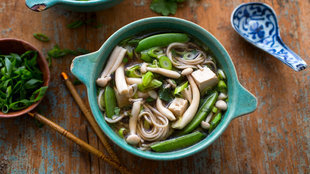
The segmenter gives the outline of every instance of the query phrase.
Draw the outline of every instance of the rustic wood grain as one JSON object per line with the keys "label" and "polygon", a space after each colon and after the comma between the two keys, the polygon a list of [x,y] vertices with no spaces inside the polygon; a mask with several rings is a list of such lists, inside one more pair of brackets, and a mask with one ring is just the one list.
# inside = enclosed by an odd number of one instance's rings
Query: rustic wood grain
{"label": "rustic wood grain", "polygon": [[[271,56],[251,46],[235,33],[230,24],[230,16],[233,9],[242,2],[249,2],[238,0],[188,0],[177,12],[175,16],[193,21],[211,32],[226,48],[234,63],[241,83],[258,98],[258,108],[256,112],[233,120],[221,137],[209,147],[200,153],[185,159],[165,162],[146,160],[132,155],[113,144],[113,148],[117,153],[122,162],[136,173],[259,173],[310,173],[310,118],[310,77],[309,68],[301,72],[295,72]],[[112,33],[123,26],[135,20],[158,15],[149,10],[150,0],[125,0],[118,5],[108,10],[94,13],[78,13],[67,11],[57,7],[41,13],[36,13],[27,9],[23,0],[0,0],[0,38],[9,37],[22,39],[31,42],[45,53],[56,44],[63,48],[85,48],[93,51],[97,50]],[[26,116],[12,119],[0,119],[0,173],[119,173],[102,161],[82,150],[76,145],[46,127],[39,128],[34,124],[34,120]],[[49,118],[97,148],[103,150],[102,146],[84,118],[81,112],[63,83],[60,76],[61,71],[69,72],[69,67],[73,57],[68,56],[60,59],[53,59],[51,70],[51,85],[45,98],[37,110]],[[310,64],[310,0],[267,0],[259,2],[266,2],[274,8],[279,18],[279,24],[284,42]],[[67,29],[65,25],[77,19],[96,19],[97,23],[104,25],[98,29],[88,25],[74,30]],[[32,37],[35,32],[45,33],[51,38],[51,42],[43,44]],[[86,102],[86,93],[84,85],[79,85],[77,89]]]}

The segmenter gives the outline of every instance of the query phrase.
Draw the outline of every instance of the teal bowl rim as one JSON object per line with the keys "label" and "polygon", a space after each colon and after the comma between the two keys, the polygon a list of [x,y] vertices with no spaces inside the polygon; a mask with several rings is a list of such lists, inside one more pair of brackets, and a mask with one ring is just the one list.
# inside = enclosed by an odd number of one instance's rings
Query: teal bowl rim
{"label": "teal bowl rim", "polygon": [[[123,149],[137,156],[148,159],[157,160],[174,160],[190,156],[204,149],[210,145],[224,132],[231,120],[237,117],[254,111],[258,105],[255,97],[240,85],[233,62],[225,49],[216,38],[205,29],[194,23],[183,19],[172,17],[151,17],[138,20],[126,25],[118,30],[108,38],[98,51],[89,54],[76,57],[71,64],[71,70],[74,75],[86,85],[88,93],[88,98],[91,109],[98,124],[105,134],[115,143]],[[150,23],[159,23],[161,22],[165,22],[169,25],[173,23],[185,27],[204,36],[204,39],[208,39],[224,58],[224,61],[228,68],[225,72],[227,74],[228,80],[227,84],[229,89],[228,93],[229,99],[227,112],[224,114],[223,119],[213,132],[204,139],[197,143],[187,148],[171,152],[161,153],[146,151],[142,151],[129,145],[115,133],[109,125],[105,122],[103,118],[98,118],[103,116],[97,104],[96,90],[95,79],[98,77],[99,73],[96,73],[96,69],[100,67],[100,73],[104,66],[106,59],[101,67],[98,66],[101,58],[105,56],[105,60],[109,54],[103,54],[106,53],[110,53],[115,46],[122,40],[121,36],[126,34],[129,31],[139,27],[147,25]],[[243,95],[248,95],[248,99],[252,99],[252,107],[246,111],[240,111],[236,110],[238,103],[231,100],[238,100],[238,98],[242,98],[242,89],[244,94]],[[92,75],[83,75],[91,77],[83,77],[76,66],[78,66],[78,61],[88,61],[92,62],[93,69],[83,73]],[[91,66],[85,65],[80,65],[88,68]],[[113,45],[110,43],[116,43]],[[216,59],[220,59],[217,56]]]}
{"label": "teal bowl rim", "polygon": [[112,2],[116,0],[99,0],[83,1],[67,0],[63,0],[60,2],[59,3],[63,4],[67,4],[82,5],[86,5],[84,4],[91,5],[98,5],[104,3]]}

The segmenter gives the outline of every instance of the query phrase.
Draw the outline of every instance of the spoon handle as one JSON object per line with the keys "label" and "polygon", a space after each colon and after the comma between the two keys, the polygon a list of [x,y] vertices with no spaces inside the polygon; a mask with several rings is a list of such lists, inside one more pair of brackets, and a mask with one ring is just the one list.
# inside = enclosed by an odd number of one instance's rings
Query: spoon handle
{"label": "spoon handle", "polygon": [[25,2],[28,8],[29,8],[34,11],[39,12],[43,11],[49,8],[62,1],[63,0],[25,0]]}
{"label": "spoon handle", "polygon": [[306,68],[307,66],[306,62],[290,49],[283,43],[282,39],[278,36],[277,36],[275,40],[274,44],[271,48],[265,49],[267,52],[277,58],[284,63],[296,71],[300,71]]}

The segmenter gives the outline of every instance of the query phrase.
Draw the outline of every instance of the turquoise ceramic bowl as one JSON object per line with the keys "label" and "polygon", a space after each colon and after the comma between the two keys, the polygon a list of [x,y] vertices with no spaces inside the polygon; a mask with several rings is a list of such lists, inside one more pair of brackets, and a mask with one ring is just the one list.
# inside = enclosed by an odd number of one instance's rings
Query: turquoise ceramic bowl
{"label": "turquoise ceramic bowl", "polygon": [[121,2],[123,0],[91,0],[87,1],[69,0],[26,0],[26,5],[31,9],[39,12],[47,9],[53,6],[57,5],[69,10],[83,12],[89,12],[102,10],[113,6]]}
{"label": "turquoise ceramic bowl", "polygon": [[[238,80],[235,68],[230,57],[227,52],[217,39],[207,31],[201,27],[189,21],[177,18],[169,17],[153,17],[139,20],[131,23],[123,27],[114,33],[102,46],[98,51],[89,54],[76,57],[71,64],[71,70],[74,75],[86,85],[88,94],[89,103],[93,114],[97,122],[106,135],[116,144],[127,151],[133,154],[144,158],[156,160],[170,160],[182,158],[198,152],[209,146],[213,142],[221,135],[233,119],[239,116],[253,112],[257,106],[257,99],[241,85]],[[221,122],[211,134],[198,143],[190,147],[176,151],[164,153],[159,153],[148,151],[141,151],[129,145],[114,132],[105,121],[103,116],[97,104],[96,93],[96,86],[95,81],[100,74],[113,48],[121,41],[130,36],[146,31],[150,30],[154,31],[154,29],[163,30],[171,30],[180,32],[189,33],[193,36],[200,39],[204,44],[208,46],[213,53],[220,66],[225,72],[227,76],[228,94],[229,97],[228,108]]]}

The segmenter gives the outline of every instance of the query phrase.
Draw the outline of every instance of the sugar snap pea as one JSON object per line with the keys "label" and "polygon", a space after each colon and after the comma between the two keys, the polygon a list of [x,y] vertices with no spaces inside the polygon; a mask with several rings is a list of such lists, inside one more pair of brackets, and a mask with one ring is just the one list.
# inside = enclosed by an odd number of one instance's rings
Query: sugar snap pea
{"label": "sugar snap pea", "polygon": [[175,138],[160,142],[153,145],[151,147],[152,150],[158,152],[166,152],[184,148],[194,144],[205,138],[205,134],[202,133],[198,131],[197,131],[190,134]]}
{"label": "sugar snap pea", "polygon": [[112,117],[114,114],[117,103],[116,105],[116,98],[115,93],[112,87],[108,86],[107,86],[104,93],[104,97],[105,103],[109,103],[105,105],[105,108],[106,114],[108,118],[112,118]]}
{"label": "sugar snap pea", "polygon": [[135,52],[140,52],[144,50],[146,50],[153,47],[162,47],[167,46],[172,43],[175,42],[181,42],[183,43],[189,41],[189,37],[185,34],[179,33],[166,33],[162,34],[159,34],[155,35],[145,38],[140,41],[139,41],[138,45],[135,50],[137,51]]}
{"label": "sugar snap pea", "polygon": [[221,119],[221,115],[222,117],[221,113],[218,113],[211,121],[209,130],[207,131],[210,133],[214,130],[219,123]]}
{"label": "sugar snap pea", "polygon": [[204,101],[202,105],[199,109],[197,113],[190,123],[179,133],[177,134],[179,135],[183,135],[189,133],[198,127],[200,124],[212,110],[213,107],[216,101],[218,96],[218,92],[216,91],[214,92],[208,96],[206,100]]}

